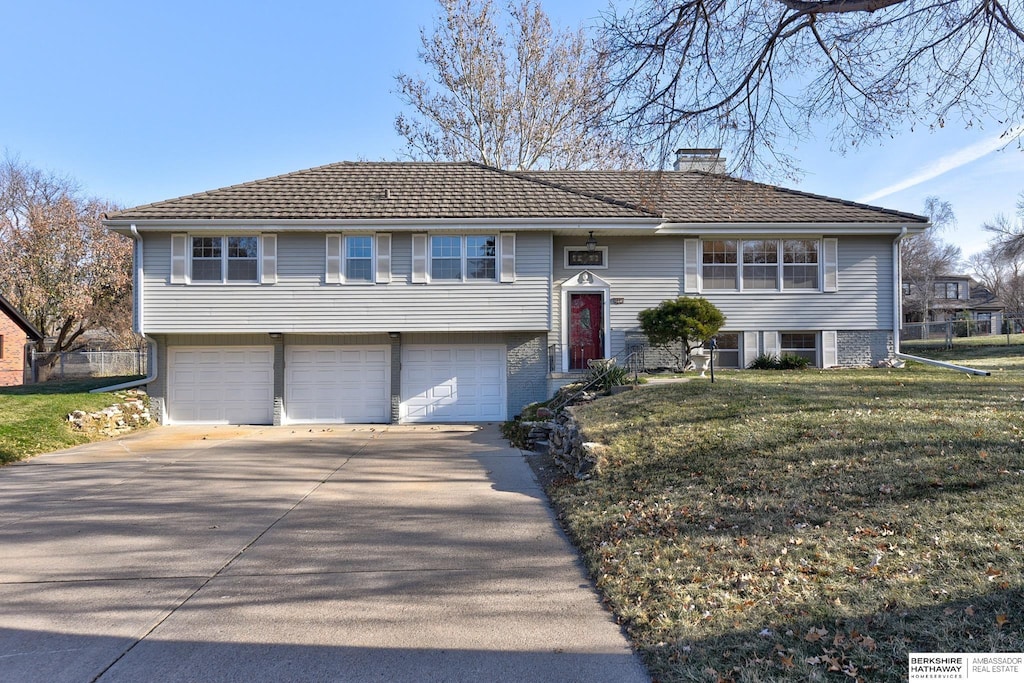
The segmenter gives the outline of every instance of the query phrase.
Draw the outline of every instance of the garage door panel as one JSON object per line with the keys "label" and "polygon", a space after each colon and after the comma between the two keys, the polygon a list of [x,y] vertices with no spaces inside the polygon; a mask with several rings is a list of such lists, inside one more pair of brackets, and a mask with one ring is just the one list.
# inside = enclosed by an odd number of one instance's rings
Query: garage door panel
{"label": "garage door panel", "polygon": [[302,347],[286,348],[285,391],[285,408],[287,420],[293,423],[381,423],[390,421],[390,346]]}
{"label": "garage door panel", "polygon": [[503,420],[506,414],[506,351],[503,345],[460,345],[443,347],[409,346],[403,348],[401,419],[408,422],[465,422]]}
{"label": "garage door panel", "polygon": [[234,424],[270,424],[273,420],[273,347],[232,347],[178,348],[170,347],[168,351],[168,418],[171,423]]}

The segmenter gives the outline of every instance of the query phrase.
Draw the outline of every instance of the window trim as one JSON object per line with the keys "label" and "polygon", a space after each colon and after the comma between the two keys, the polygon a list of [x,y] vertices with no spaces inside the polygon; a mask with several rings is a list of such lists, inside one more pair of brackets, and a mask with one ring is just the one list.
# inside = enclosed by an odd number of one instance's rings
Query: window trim
{"label": "window trim", "polygon": [[[430,283],[447,284],[497,283],[501,282],[503,270],[503,258],[500,246],[502,233],[496,231],[492,233],[462,233],[440,232],[427,234],[425,262],[426,281]],[[433,254],[434,238],[458,238],[459,250],[460,278],[437,278],[433,276],[433,265],[435,258]],[[473,237],[491,238],[493,242],[494,257],[469,257],[467,239]],[[489,258],[494,261],[494,276],[490,278],[475,278],[469,277],[468,261],[472,259]],[[442,257],[448,260],[454,260],[454,257]]]}
{"label": "window trim", "polygon": [[[363,286],[376,284],[377,276],[377,253],[376,236],[372,234],[360,234],[343,234],[341,244],[341,266],[340,275],[342,284]],[[369,240],[370,246],[370,257],[349,258],[348,252],[350,240],[354,238],[365,238]],[[368,279],[352,279],[350,272],[350,260],[368,261],[369,266]]]}
{"label": "window trim", "polygon": [[[190,286],[251,286],[277,283],[277,234],[248,231],[236,233],[197,232],[193,233],[172,233],[171,238],[171,270],[169,280],[170,284],[182,284]],[[199,238],[220,239],[220,255],[221,275],[219,280],[197,280],[193,278],[193,240]],[[253,279],[239,280],[228,279],[230,256],[228,242],[232,238],[255,238],[256,253],[254,258],[255,264],[255,275]]]}
{"label": "window trim", "polygon": [[[608,246],[597,246],[593,251],[584,246],[564,246],[563,262],[565,270],[601,270],[609,268],[608,259]],[[574,265],[570,263],[570,254],[578,252],[602,253],[601,265]]]}
{"label": "window trim", "polygon": [[[825,255],[827,238],[798,236],[788,237],[784,236],[760,237],[744,237],[700,238],[696,258],[696,268],[700,281],[699,292],[720,293],[770,294],[789,293],[820,293],[837,289],[826,285],[829,271],[827,267]],[[817,264],[787,264],[791,266],[802,266],[817,265],[817,286],[812,288],[796,287],[786,287],[785,243],[793,241],[813,242],[817,244]],[[744,268],[762,266],[775,268],[775,288],[749,288],[744,286]],[[745,259],[745,245],[752,242],[774,242],[776,246],[776,259],[773,263],[761,264],[752,262],[748,263]],[[736,263],[705,263],[705,245],[715,242],[733,242],[735,246]],[[735,270],[735,286],[730,288],[712,288],[706,286],[704,274],[707,267],[726,267]]]}

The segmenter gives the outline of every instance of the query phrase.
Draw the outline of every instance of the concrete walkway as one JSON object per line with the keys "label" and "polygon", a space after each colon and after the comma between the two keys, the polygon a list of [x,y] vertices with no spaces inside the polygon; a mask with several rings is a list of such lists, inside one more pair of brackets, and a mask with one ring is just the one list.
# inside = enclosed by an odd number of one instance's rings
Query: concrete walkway
{"label": "concrete walkway", "polygon": [[0,681],[204,681],[625,681],[649,680],[619,630],[600,605],[571,549],[558,530],[522,454],[503,443],[495,427],[336,427],[218,428],[161,428],[116,441],[92,444],[0,469]]}

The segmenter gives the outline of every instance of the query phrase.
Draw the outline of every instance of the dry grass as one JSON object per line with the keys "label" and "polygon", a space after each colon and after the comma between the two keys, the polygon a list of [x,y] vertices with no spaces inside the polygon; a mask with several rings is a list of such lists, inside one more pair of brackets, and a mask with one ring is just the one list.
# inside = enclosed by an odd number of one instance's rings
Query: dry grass
{"label": "dry grass", "polygon": [[642,389],[591,404],[579,410],[588,438],[610,444],[610,453],[594,480],[557,485],[549,491],[604,595],[659,681],[906,680],[908,652],[1024,651],[1024,369],[1015,358],[983,360],[1003,369],[984,379],[918,365],[906,370],[721,373],[714,386],[704,381]]}

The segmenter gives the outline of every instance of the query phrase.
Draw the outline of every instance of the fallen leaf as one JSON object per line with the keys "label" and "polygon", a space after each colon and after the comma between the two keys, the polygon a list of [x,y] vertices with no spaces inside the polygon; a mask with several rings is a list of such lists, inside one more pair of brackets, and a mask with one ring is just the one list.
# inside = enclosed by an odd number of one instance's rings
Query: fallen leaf
{"label": "fallen leaf", "polygon": [[975,612],[973,606],[969,606],[963,611],[969,616],[974,616]]}
{"label": "fallen leaf", "polygon": [[995,619],[997,626],[1001,627],[1008,622],[1008,618],[1007,618],[1006,614],[997,614]]}
{"label": "fallen leaf", "polygon": [[792,655],[786,655],[779,653],[782,665],[788,668],[793,668],[794,664]]}

